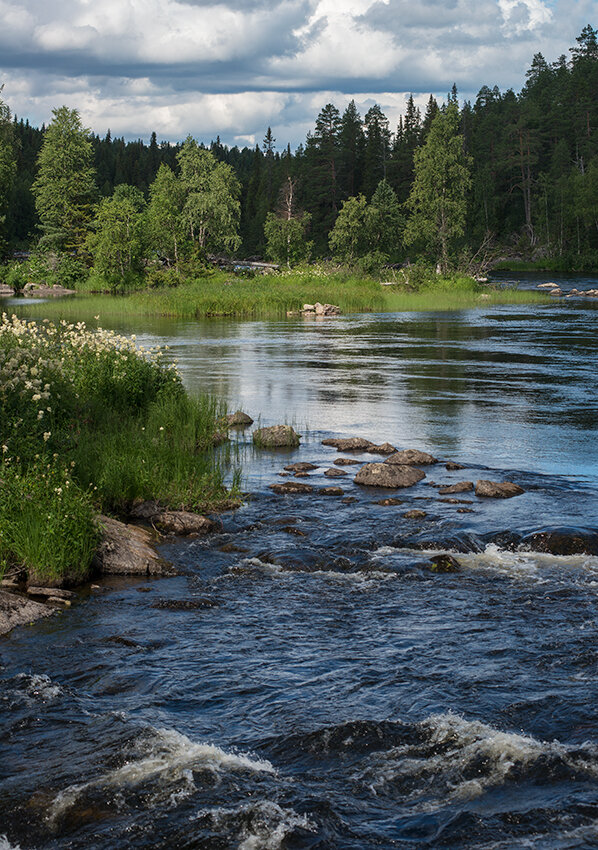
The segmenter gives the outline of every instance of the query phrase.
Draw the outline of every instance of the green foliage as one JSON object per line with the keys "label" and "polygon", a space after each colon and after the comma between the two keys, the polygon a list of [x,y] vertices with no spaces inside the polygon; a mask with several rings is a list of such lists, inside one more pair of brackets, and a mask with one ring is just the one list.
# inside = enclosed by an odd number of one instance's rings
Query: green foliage
{"label": "green foliage", "polygon": [[145,252],[145,238],[143,212],[145,201],[141,192],[133,186],[120,185],[116,187],[113,196],[102,200],[99,205],[94,222],[94,231],[86,238],[86,247],[92,256],[95,270],[107,280],[113,288],[125,288],[142,273],[142,262]]}
{"label": "green foliage", "polygon": [[276,262],[287,265],[288,268],[308,259],[310,254],[313,243],[306,239],[306,234],[311,218],[308,212],[299,217],[287,218],[268,213],[264,227],[264,231],[267,243],[267,255]]}
{"label": "green foliage", "polygon": [[[2,254],[6,241],[5,221],[7,209],[16,173],[16,162],[14,136],[10,111],[7,105],[0,97],[0,255]],[[0,95],[1,95],[3,88],[0,84]]]}
{"label": "green foliage", "polygon": [[157,175],[150,188],[150,201],[148,206],[146,219],[148,239],[153,249],[159,256],[164,258],[169,266],[174,266],[178,273],[180,248],[184,239],[185,227],[183,216],[183,210],[185,202],[185,189],[182,183],[167,165],[162,164],[159,169]]}
{"label": "green foliage", "polygon": [[396,193],[387,180],[383,179],[379,183],[374,193],[368,210],[367,223],[367,235],[370,252],[374,251],[394,259],[398,257],[402,244],[402,231],[405,224]]}
{"label": "green foliage", "polygon": [[228,165],[217,161],[212,153],[200,147],[193,138],[188,137],[177,157],[180,170],[180,179],[185,195],[183,217],[187,225],[192,243],[196,243],[202,251],[235,250],[240,243],[238,232],[240,212],[240,186],[232,168]]}
{"label": "green foliage", "polygon": [[463,151],[463,138],[460,132],[459,110],[456,102],[451,102],[437,114],[433,121],[425,144],[415,152],[415,175],[408,201],[408,206],[411,212],[405,231],[405,241],[409,244],[421,242],[431,251],[436,251],[443,271],[448,269],[449,251],[456,239],[464,234],[467,206],[466,194],[471,184],[470,172],[471,158]]}
{"label": "green foliage", "polygon": [[334,256],[345,262],[350,263],[368,251],[367,224],[368,205],[364,194],[348,199],[344,202],[329,237],[329,244]]}
{"label": "green foliage", "polygon": [[67,251],[78,250],[82,245],[88,232],[91,216],[91,207],[96,191],[94,170],[92,166],[92,149],[88,130],[82,127],[78,111],[63,107],[53,110],[53,119],[46,131],[42,148],[38,158],[38,175],[32,187],[43,233],[41,243],[46,247]]}
{"label": "green foliage", "polygon": [[4,269],[1,274],[3,283],[12,288],[16,293],[21,292],[23,288],[28,281],[27,267],[23,264],[19,263],[14,263],[4,267]]}
{"label": "green foliage", "polygon": [[190,399],[183,390],[178,372],[162,364],[162,352],[137,350],[134,342],[102,330],[89,331],[81,321],[72,326],[64,322],[38,324],[4,316],[0,328],[0,563],[26,567],[43,577],[81,578],[89,565],[98,533],[93,520],[94,509],[125,509],[134,497],[158,499],[168,507],[196,508],[213,507],[231,499],[223,483],[223,471],[210,450],[224,409],[210,398]]}

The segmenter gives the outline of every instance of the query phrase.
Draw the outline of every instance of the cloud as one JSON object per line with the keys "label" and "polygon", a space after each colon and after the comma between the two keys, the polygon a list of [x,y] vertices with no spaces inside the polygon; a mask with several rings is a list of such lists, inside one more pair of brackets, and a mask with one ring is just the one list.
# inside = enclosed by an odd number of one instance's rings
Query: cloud
{"label": "cloud", "polygon": [[4,94],[14,111],[36,123],[50,120],[52,107],[64,104],[79,108],[86,123],[97,131],[147,137],[154,128],[161,138],[180,139],[191,133],[207,141],[218,133],[228,142],[260,141],[267,126],[272,125],[281,147],[301,141],[323,104],[332,99],[341,109],[353,95],[360,104],[378,101],[387,109],[393,126],[404,107],[405,93],[415,92],[424,104],[430,91],[442,97],[455,81],[462,96],[473,97],[483,84],[521,88],[533,55],[540,49],[549,61],[566,51],[597,8],[593,0],[419,0],[299,0],[103,0],[102,4],[87,0],[0,0],[0,82],[6,82]]}

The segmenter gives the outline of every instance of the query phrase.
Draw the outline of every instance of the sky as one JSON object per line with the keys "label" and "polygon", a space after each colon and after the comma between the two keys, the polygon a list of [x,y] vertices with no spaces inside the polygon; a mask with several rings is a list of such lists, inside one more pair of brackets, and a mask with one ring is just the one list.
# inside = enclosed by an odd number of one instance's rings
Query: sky
{"label": "sky", "polygon": [[51,120],[51,109],[64,105],[79,110],[83,123],[97,133],[147,139],[154,129],[160,141],[180,141],[190,134],[205,143],[219,135],[223,142],[240,146],[261,143],[267,127],[271,125],[277,149],[303,142],[320,109],[330,101],[342,110],[354,98],[363,117],[369,107],[378,102],[395,129],[410,92],[423,110],[431,92],[441,100],[455,81],[461,99],[474,99],[482,84],[520,90],[534,53],[541,51],[549,62],[566,53],[585,24],[598,25],[598,0],[335,0],[100,0],[0,0],[0,85],[4,83],[3,97],[14,113],[38,126]]}

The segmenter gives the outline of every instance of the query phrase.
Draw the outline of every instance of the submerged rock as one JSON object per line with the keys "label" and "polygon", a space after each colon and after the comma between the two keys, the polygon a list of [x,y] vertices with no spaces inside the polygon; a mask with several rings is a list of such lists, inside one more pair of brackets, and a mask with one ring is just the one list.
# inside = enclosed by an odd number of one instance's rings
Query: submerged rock
{"label": "submerged rock", "polygon": [[441,553],[443,554],[436,555],[429,559],[430,566],[428,568],[431,572],[438,573],[455,573],[461,571],[461,565],[453,556],[447,553]]}
{"label": "submerged rock", "polygon": [[455,470],[461,470],[465,468],[465,466],[461,464],[452,461],[448,461],[445,466],[446,469],[450,471]]}
{"label": "submerged rock", "polygon": [[372,503],[382,506],[395,506],[401,504],[403,504],[403,500],[398,498],[390,497],[375,501]]}
{"label": "submerged rock", "polygon": [[436,458],[431,455],[421,451],[412,449],[407,449],[397,452],[389,457],[388,457],[385,463],[393,465],[413,465],[417,466],[422,465],[430,465],[439,462]]}
{"label": "submerged rock", "polygon": [[318,490],[318,494],[329,496],[344,496],[345,491],[339,487],[323,487]]}
{"label": "submerged rock", "polygon": [[356,484],[394,489],[410,487],[416,484],[425,477],[425,473],[421,470],[411,466],[388,465],[389,462],[365,464],[357,473],[354,479]]}
{"label": "submerged rock", "polygon": [[290,425],[276,425],[259,429],[253,432],[253,441],[256,446],[263,448],[298,447],[300,443],[300,437]]}
{"label": "submerged rock", "polygon": [[335,447],[340,451],[364,451],[376,445],[367,439],[356,437],[352,437],[350,438],[327,438],[322,441],[322,445]]}
{"label": "submerged rock", "polygon": [[221,602],[208,597],[200,597],[202,598],[184,599],[160,599],[153,603],[150,607],[154,609],[180,611],[184,611],[204,609],[218,607]]}
{"label": "submerged rock", "polygon": [[160,558],[154,548],[152,535],[144,529],[132,525],[128,525],[107,516],[100,516],[99,520],[101,532],[101,540],[93,560],[93,567],[103,574],[130,575],[158,575],[167,573],[168,569],[164,560]]}
{"label": "submerged rock", "polygon": [[476,496],[490,498],[510,498],[525,493],[524,489],[512,482],[495,482],[487,480],[477,480],[475,488],[475,492]]}
{"label": "submerged rock", "polygon": [[468,491],[472,491],[474,488],[473,482],[469,481],[462,481],[449,486],[442,487],[437,491],[441,495],[446,495],[455,494]]}
{"label": "submerged rock", "polygon": [[403,514],[403,517],[409,519],[422,519],[428,515],[425,511],[417,509],[412,509]]}
{"label": "submerged rock", "polygon": [[43,604],[24,597],[6,591],[0,590],[0,635],[5,634],[17,626],[30,624],[53,613],[53,609]]}
{"label": "submerged rock", "polygon": [[313,492],[313,486],[299,481],[289,481],[279,484],[272,484],[268,486],[274,492],[281,495],[288,494],[309,493]]}
{"label": "submerged rock", "polygon": [[527,535],[521,541],[520,547],[535,551],[561,555],[585,554],[598,555],[598,531],[594,529],[559,527],[542,529]]}
{"label": "submerged rock", "polygon": [[334,460],[333,463],[338,466],[354,465],[358,465],[363,462],[352,458],[345,458],[341,457]]}

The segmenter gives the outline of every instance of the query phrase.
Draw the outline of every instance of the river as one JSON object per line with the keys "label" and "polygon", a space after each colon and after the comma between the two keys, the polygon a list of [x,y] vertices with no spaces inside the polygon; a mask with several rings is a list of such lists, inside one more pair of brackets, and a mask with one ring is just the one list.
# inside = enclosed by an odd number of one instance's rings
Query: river
{"label": "river", "polygon": [[[598,526],[598,301],[571,299],[539,306],[510,306],[451,312],[343,316],[324,319],[172,321],[146,320],[110,325],[146,344],[167,343],[189,389],[214,391],[266,425],[288,421],[302,434],[301,448],[287,453],[254,450],[249,429],[233,437],[250,499],[237,511],[223,515],[224,531],[212,538],[166,544],[163,551],[182,574],[159,580],[105,580],[99,589],[85,588],[72,609],[0,641],[0,849],[181,848],[260,850],[399,848],[588,848],[598,846],[598,653],[596,637],[598,555],[556,555],[532,551],[522,538],[543,528]],[[330,481],[323,473],[341,453],[320,444],[325,437],[354,435],[423,450],[466,467],[451,472],[441,463],[426,468],[426,479],[399,494],[401,505],[375,504],[387,494],[352,484],[353,473]],[[527,492],[510,500],[485,500],[465,492],[460,503],[442,501],[432,485],[479,479],[513,480]],[[315,494],[277,496],[269,489],[286,463],[313,461]],[[432,574],[427,560],[437,551],[452,552],[462,569],[456,574]],[[317,493],[323,485],[341,486],[353,502]],[[163,605],[187,599],[205,606],[175,611]],[[414,521],[402,515],[415,507],[427,515]],[[564,289],[585,284],[572,278],[560,282]]]}

